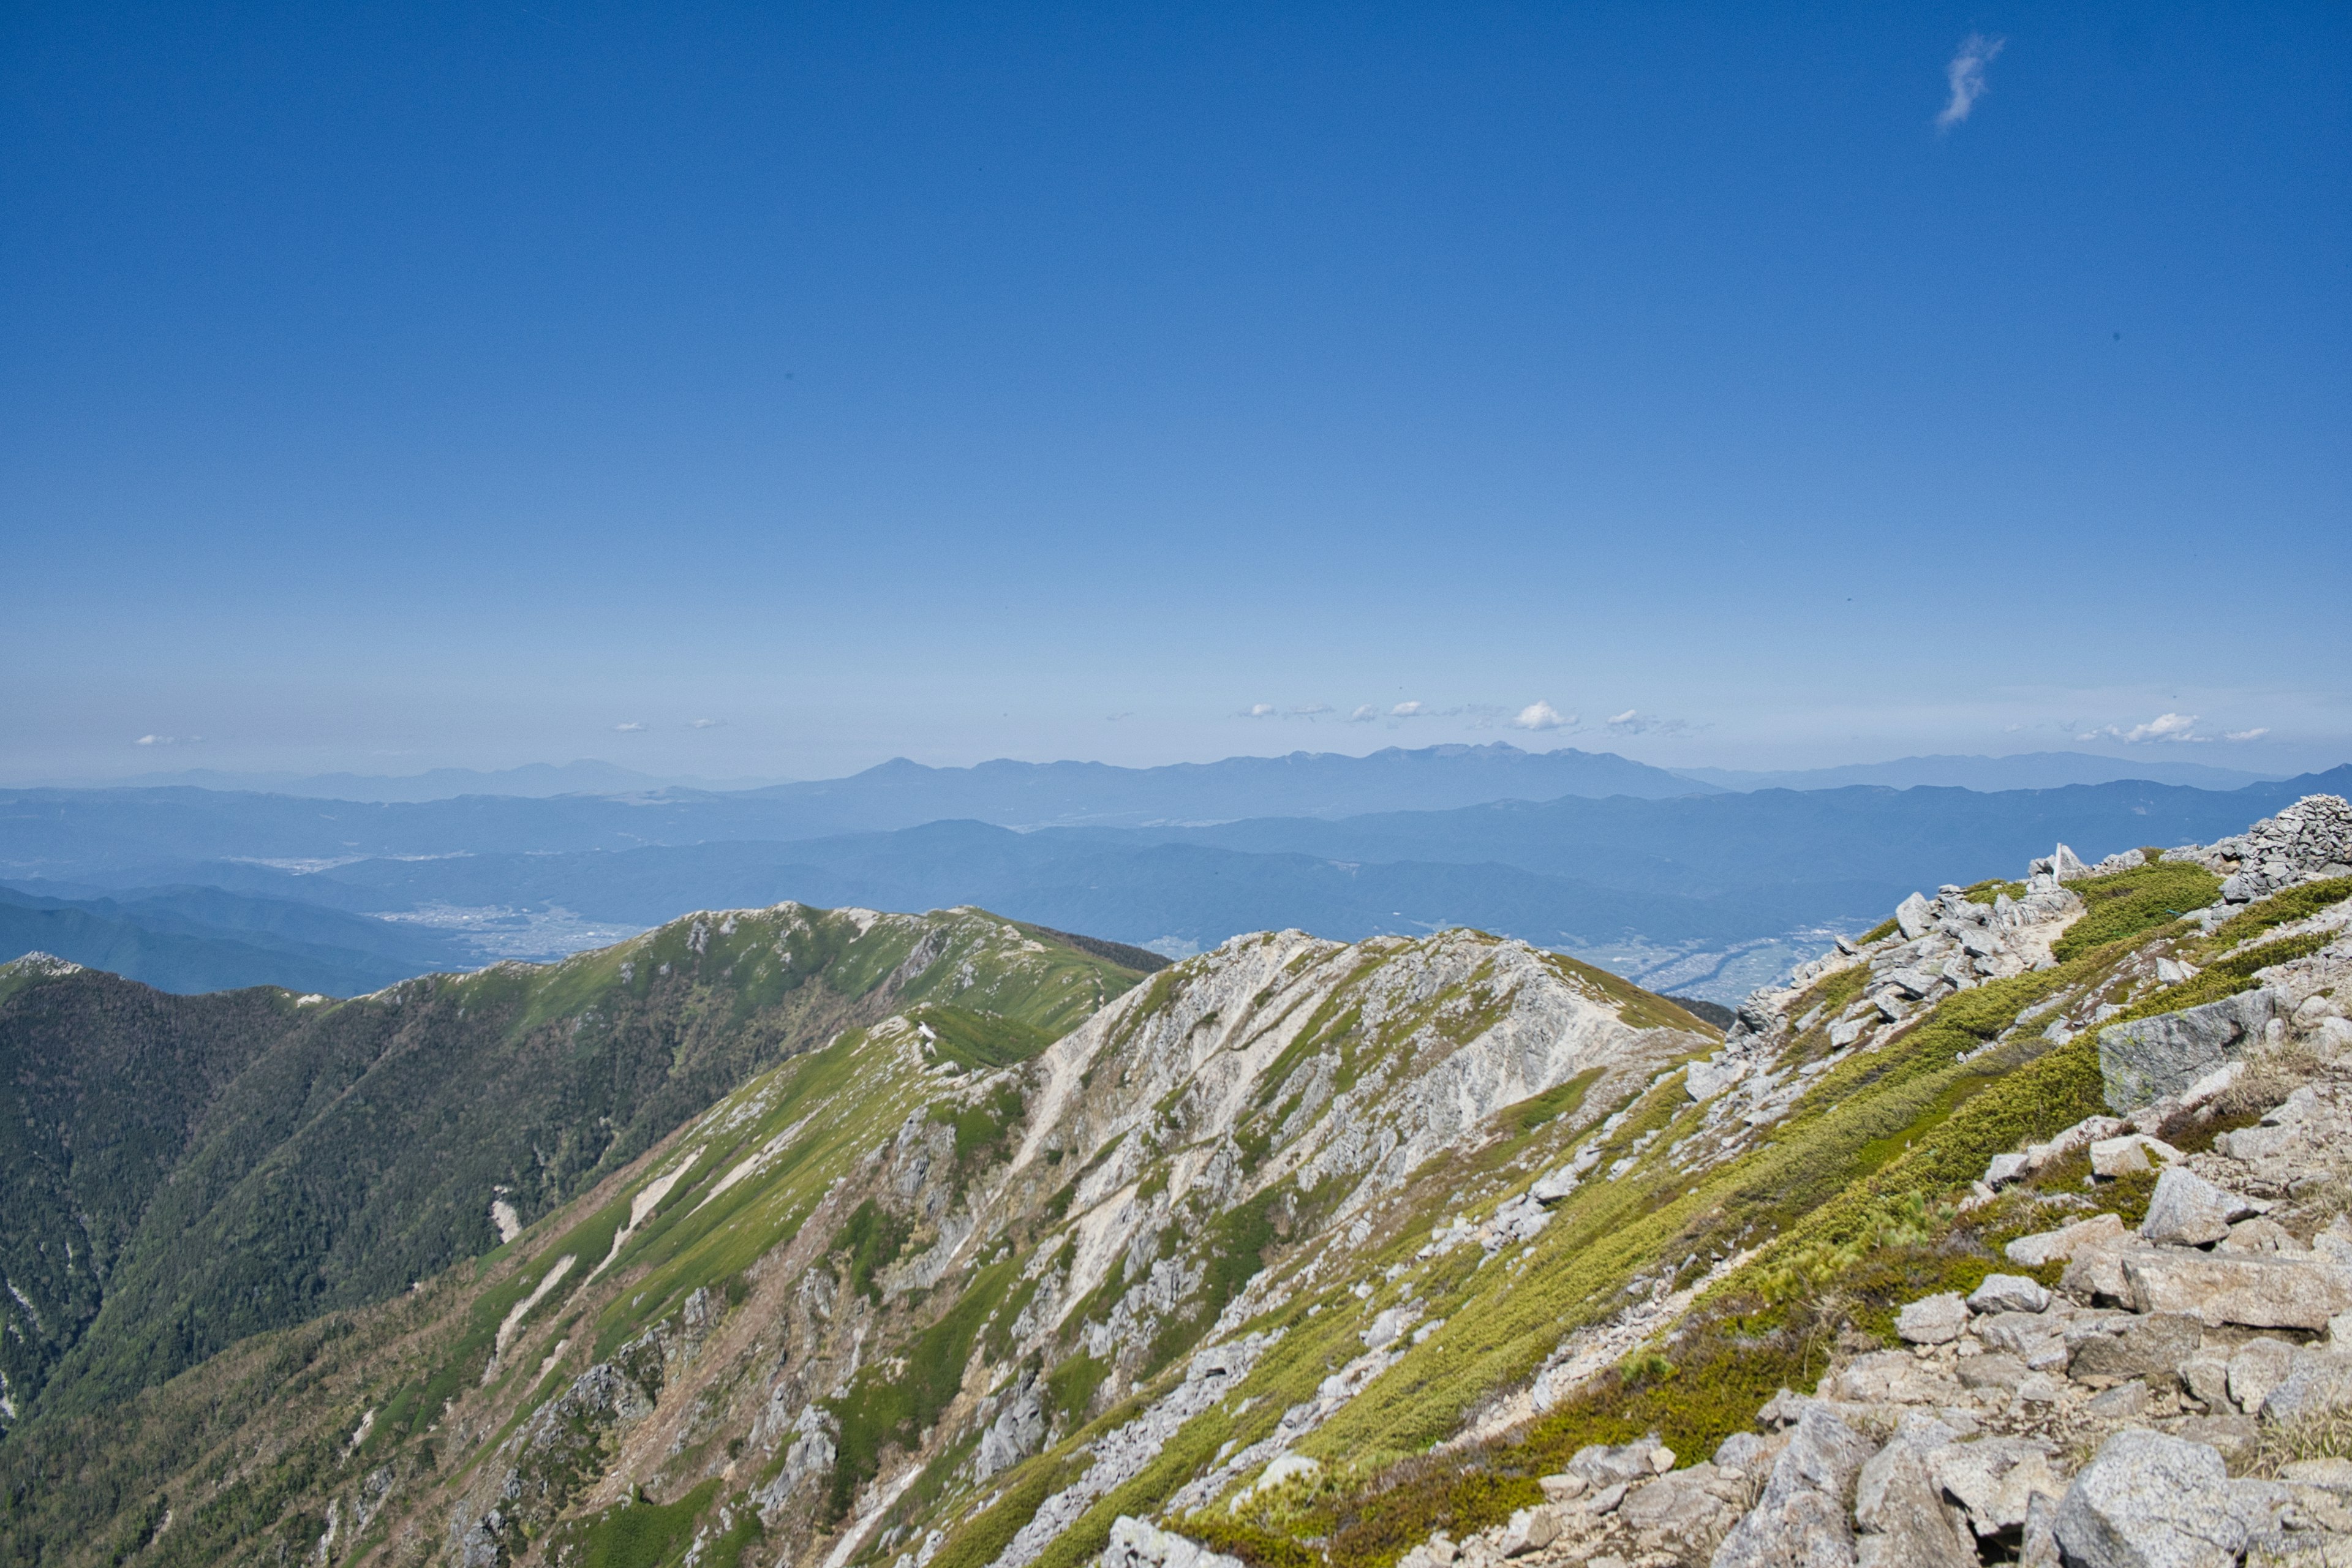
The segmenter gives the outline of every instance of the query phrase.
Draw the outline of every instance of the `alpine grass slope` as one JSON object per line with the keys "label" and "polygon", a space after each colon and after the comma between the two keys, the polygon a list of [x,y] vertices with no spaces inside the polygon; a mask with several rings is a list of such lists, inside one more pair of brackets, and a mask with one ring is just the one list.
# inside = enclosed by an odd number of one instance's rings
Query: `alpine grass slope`
{"label": "alpine grass slope", "polygon": [[2086,868],[2062,847],[2015,881],[1942,888],[1744,1004],[1727,1036],[1594,969],[1469,931],[1342,945],[1286,932],[1244,937],[1153,975],[1063,1032],[914,1000],[763,1070],[499,1247],[398,1296],[249,1337],[122,1402],[38,1412],[3,1444],[9,1545],[22,1562],[723,1564],[1161,1568],[1702,1563],[2211,1563],[2345,1549],[2352,1460],[2330,1406],[2352,1394],[2352,1359],[2326,1342],[2352,1301],[2351,808],[2322,795],[2214,846],[2128,852]]}

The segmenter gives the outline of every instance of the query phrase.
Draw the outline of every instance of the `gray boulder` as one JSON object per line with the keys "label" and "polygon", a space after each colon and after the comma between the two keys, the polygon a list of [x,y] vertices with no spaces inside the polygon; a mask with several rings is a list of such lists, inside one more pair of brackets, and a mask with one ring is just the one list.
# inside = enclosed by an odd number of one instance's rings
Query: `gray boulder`
{"label": "gray boulder", "polygon": [[1936,923],[1931,906],[1923,895],[1915,891],[1901,901],[1895,911],[1895,917],[1899,930],[1906,941],[1915,941],[1935,928]]}
{"label": "gray boulder", "polygon": [[1619,1482],[1644,1481],[1673,1465],[1673,1454],[1651,1437],[1619,1446],[1590,1445],[1579,1450],[1565,1466],[1566,1472],[1580,1476],[1597,1489]]}
{"label": "gray boulder", "polygon": [[1671,1548],[1685,1561],[1718,1542],[1737,1521],[1745,1494],[1745,1476],[1727,1475],[1712,1462],[1703,1462],[1663,1476],[1650,1484],[1629,1492],[1619,1510],[1619,1517],[1646,1549]]}
{"label": "gray boulder", "polygon": [[1967,1327],[1970,1317],[1967,1303],[1957,1293],[1946,1292],[1909,1303],[1899,1310],[1895,1326],[1897,1334],[1907,1342],[1917,1344],[1941,1344],[1956,1340]]}
{"label": "gray boulder", "polygon": [[1208,1550],[1185,1536],[1157,1528],[1147,1521],[1123,1515],[1113,1521],[1108,1541],[1100,1559],[1101,1568],[1244,1568],[1239,1559]]}
{"label": "gray boulder", "polygon": [[2196,1318],[2172,1312],[2138,1317],[2118,1333],[2095,1333],[2075,1342],[2068,1364],[2069,1374],[2078,1380],[2103,1378],[2117,1381],[2152,1377],[2175,1379],[2183,1366],[2200,1352],[2203,1328]]}
{"label": "gray boulder", "polygon": [[2051,1304],[2051,1294],[2037,1282],[2022,1276],[1994,1274],[1987,1277],[1969,1297],[1967,1303],[1971,1310],[1979,1314],[1993,1314],[2014,1311],[2038,1314],[2045,1311]]}
{"label": "gray boulder", "polygon": [[2295,1347],[2277,1339],[2257,1338],[2238,1348],[2227,1363],[2227,1390],[2230,1398],[2249,1414],[2259,1413],[2270,1394],[2286,1381],[2292,1369]]}
{"label": "gray boulder", "polygon": [[2182,1011],[2107,1026],[2100,1032],[2099,1046],[2105,1100],[2111,1110],[2124,1112],[2183,1091],[2227,1061],[2242,1058],[2277,1013],[2276,994],[2264,988],[2242,993]]}
{"label": "gray boulder", "polygon": [[1930,1468],[1937,1489],[1962,1510],[1974,1534],[1985,1537],[2025,1524],[2032,1497],[2045,1494],[2053,1506],[2064,1489],[2051,1468],[2051,1446],[2039,1440],[2019,1437],[1995,1437],[1952,1445],[1931,1455]]}
{"label": "gray boulder", "polygon": [[1737,1524],[1714,1553],[1711,1568],[1853,1568],[1856,1552],[1849,1502],[1862,1465],[1871,1457],[1874,1447],[1818,1400],[1803,1402],[1786,1447],[1775,1462],[1760,1500]]}
{"label": "gray boulder", "polygon": [[2229,1568],[2243,1550],[2251,1532],[2248,1521],[2233,1507],[2226,1468],[2216,1450],[2151,1431],[2129,1430],[2110,1437],[2069,1488],[2055,1515],[2054,1536],[2068,1568]]}
{"label": "gray boulder", "polygon": [[2204,1253],[2180,1248],[2151,1247],[2121,1255],[2121,1268],[2133,1304],[2143,1312],[2189,1314],[2208,1326],[2232,1324],[2248,1327],[2325,1330],[2333,1317],[2352,1308],[2352,1272],[2313,1255]]}
{"label": "gray boulder", "polygon": [[2298,1346],[2293,1352],[2284,1378],[2265,1394],[2258,1412],[2265,1421],[2289,1422],[2352,1406],[2352,1353]]}
{"label": "gray boulder", "polygon": [[2159,1177],[2139,1232],[2146,1240],[2161,1245],[2200,1247],[2226,1238],[2232,1222],[2254,1214],[2253,1205],[2183,1167],[2175,1166],[2166,1169]]}
{"label": "gray boulder", "polygon": [[1864,1464],[1858,1477],[1854,1517],[1861,1532],[1856,1550],[1857,1568],[1977,1568],[1977,1556],[1963,1512],[1946,1504],[1929,1466],[1929,1452],[1948,1445],[1953,1434],[1927,1422],[1927,1431],[1906,1430]]}
{"label": "gray boulder", "polygon": [[2092,1252],[2114,1253],[2132,1245],[2132,1237],[2117,1214],[2102,1213],[2051,1231],[2016,1237],[2003,1250],[2010,1262],[2026,1267],[2040,1267],[2052,1262],[2063,1261]]}

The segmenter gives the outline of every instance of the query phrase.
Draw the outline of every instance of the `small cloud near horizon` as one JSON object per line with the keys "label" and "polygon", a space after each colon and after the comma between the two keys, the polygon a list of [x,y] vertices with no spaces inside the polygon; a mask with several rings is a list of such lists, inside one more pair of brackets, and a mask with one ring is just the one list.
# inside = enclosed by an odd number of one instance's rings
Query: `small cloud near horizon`
{"label": "small cloud near horizon", "polygon": [[1548,731],[1572,727],[1578,721],[1574,714],[1564,715],[1546,700],[1540,699],[1524,708],[1509,721],[1512,727],[1535,731]]}
{"label": "small cloud near horizon", "polygon": [[2006,45],[2006,37],[1972,33],[1964,39],[1947,68],[1948,99],[1934,121],[1941,133],[1969,119],[1978,100],[1989,90],[1985,74],[1990,62],[2000,55]]}
{"label": "small cloud near horizon", "polygon": [[2232,742],[2242,742],[2252,741],[2268,734],[2270,731],[2268,727],[2257,727],[2242,731],[2224,732],[2224,740]]}
{"label": "small cloud near horizon", "polygon": [[1372,704],[1368,703],[1360,705],[1349,712],[1349,722],[1367,722],[1376,721],[1380,716],[1377,707]]}
{"label": "small cloud near horizon", "polygon": [[708,718],[698,718],[687,721],[685,727],[695,730],[706,730],[726,726],[726,721]]}
{"label": "small cloud near horizon", "polygon": [[1625,726],[1633,723],[1638,716],[1638,710],[1629,709],[1610,718],[1606,721],[1610,726],[1616,727]]}
{"label": "small cloud near horizon", "polygon": [[151,733],[135,739],[133,744],[144,747],[163,746],[200,742],[204,738],[198,734],[183,737],[155,734]]}
{"label": "small cloud near horizon", "polygon": [[635,721],[625,721],[614,725],[614,731],[618,733],[633,733],[645,731],[646,724]]}
{"label": "small cloud near horizon", "polygon": [[1426,711],[1424,704],[1417,700],[1396,703],[1390,710],[1390,717],[1404,719],[1421,716]]}
{"label": "small cloud near horizon", "polygon": [[1260,719],[1273,716],[1277,711],[1274,704],[1260,702],[1252,705],[1239,716],[1246,718]]}

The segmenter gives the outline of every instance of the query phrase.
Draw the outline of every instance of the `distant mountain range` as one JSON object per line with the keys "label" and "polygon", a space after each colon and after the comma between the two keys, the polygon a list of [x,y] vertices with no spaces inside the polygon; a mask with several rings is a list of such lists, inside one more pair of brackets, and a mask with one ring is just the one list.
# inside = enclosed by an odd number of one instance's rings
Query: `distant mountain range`
{"label": "distant mountain range", "polygon": [[1617,756],[1567,749],[1531,753],[1505,743],[1385,750],[1365,756],[1306,752],[1140,768],[1069,762],[1037,763],[1000,759],[967,767],[933,768],[898,758],[845,778],[799,783],[660,777],[593,759],[490,771],[445,767],[410,775],[262,773],[196,769],[149,773],[88,787],[201,789],[378,804],[416,804],[474,795],[543,798],[570,795],[749,794],[796,805],[824,831],[878,829],[959,816],[1017,826],[1217,821],[1264,816],[1331,816],[1381,810],[1435,809],[1500,800],[1622,794],[1649,798],[1763,788],[1826,789],[1857,784],[1954,786],[1981,791],[2052,788],[2136,779],[2223,791],[2284,776],[2179,762],[2048,751],[2000,757],[1935,755],[1809,770],[1764,772],[1698,767],[1665,770]]}
{"label": "distant mountain range", "polygon": [[[342,805],[192,791],[33,792],[0,797],[0,852],[27,893],[75,903],[80,919],[179,919],[163,936],[341,950],[338,955],[288,948],[283,979],[246,953],[205,953],[214,969],[142,970],[108,954],[163,961],[94,927],[67,945],[62,910],[42,911],[53,934],[22,943],[181,989],[187,975],[216,973],[331,992],[315,967],[324,962],[463,966],[397,943],[429,937],[471,962],[562,953],[664,921],[689,910],[765,906],[782,900],[913,910],[978,903],[1019,918],[1181,954],[1245,931],[1295,927],[1339,941],[1467,925],[1584,954],[1639,979],[1721,1002],[1766,977],[1790,933],[1856,927],[1914,889],[1952,875],[1994,876],[2063,839],[2092,858],[2126,847],[2209,839],[2310,793],[2352,790],[2352,767],[2226,792],[2133,782],[2009,792],[1864,786],[1646,799],[1626,795],[1494,802],[1444,810],[1261,817],[1206,826],[1047,827],[1024,832],[965,818],[856,834],[760,832],[766,822],[810,819],[803,804],[766,795]],[[292,905],[340,911],[354,922],[332,929],[268,925],[259,911]],[[249,903],[185,904],[189,886],[225,890]],[[1735,953],[1775,942],[1743,966],[1723,966]]]}

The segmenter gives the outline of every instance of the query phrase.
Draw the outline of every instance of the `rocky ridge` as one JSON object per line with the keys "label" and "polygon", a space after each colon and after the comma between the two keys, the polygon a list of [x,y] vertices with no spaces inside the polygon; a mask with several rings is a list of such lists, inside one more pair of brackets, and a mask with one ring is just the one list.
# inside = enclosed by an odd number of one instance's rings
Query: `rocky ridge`
{"label": "rocky ridge", "polygon": [[[2181,992],[2200,973],[2160,940],[2021,1014],[2053,1043],[2096,1037],[2109,1111],[1992,1157],[1954,1214],[2002,1217],[1978,1234],[2014,1231],[1972,1287],[1905,1300],[1892,1317],[1894,1345],[1837,1354],[1808,1395],[1784,1389],[1695,1464],[1653,1438],[1584,1446],[1539,1484],[1545,1500],[1460,1539],[1440,1531],[1403,1554],[1403,1568],[1589,1563],[1598,1568],[1739,1568],[2017,1562],[2041,1568],[2214,1568],[2242,1561],[2330,1563],[2352,1550],[2352,1446],[2338,1415],[2352,1401],[2352,812],[2336,797],[2315,797],[2234,838],[2160,857],[2216,873],[2218,898],[2179,923],[2221,940],[2205,956],[2221,963],[2263,947],[2284,956],[2244,973],[2253,987],[2189,1011],[2236,1006],[2240,1029],[2194,1031],[2194,1048],[2148,1072],[2150,1030],[2125,1022],[2134,980]],[[1906,900],[1877,941],[1849,943],[1747,1003],[1724,1049],[1688,1075],[1694,1097],[1721,1096],[1710,1154],[1735,1149],[1746,1126],[1785,1112],[1790,1042],[1828,1024],[1829,1062],[1983,981],[2056,967],[2052,942],[2085,913],[2084,889],[2149,863],[2141,854],[2086,867],[2064,848],[2033,865],[2020,893],[1948,889]],[[1106,1568],[1187,1567],[1189,1543],[1120,1521]],[[1868,975],[1842,1007],[1819,998],[1819,983],[1843,973]],[[2300,889],[2309,909],[2263,909]],[[2034,1183],[2080,1172],[2079,1186]]]}

